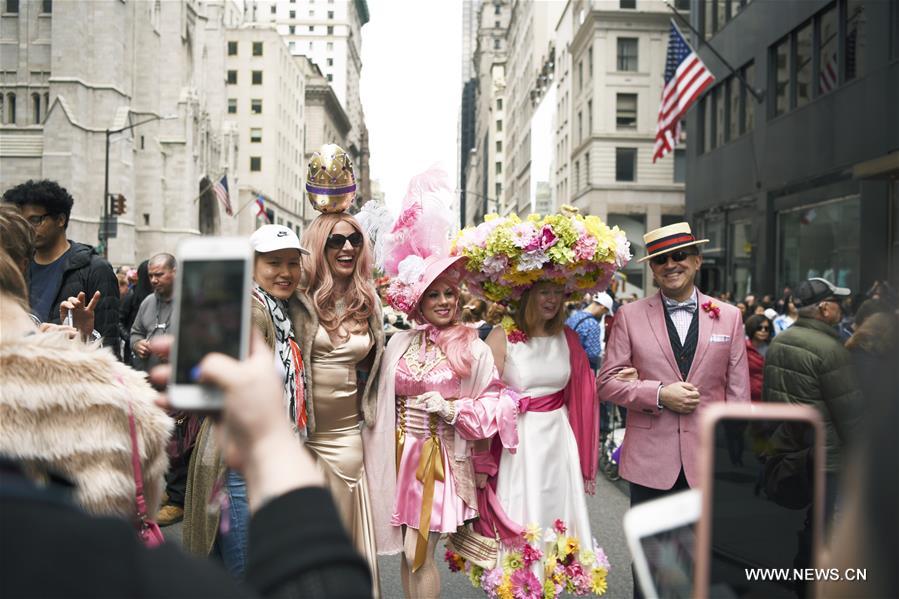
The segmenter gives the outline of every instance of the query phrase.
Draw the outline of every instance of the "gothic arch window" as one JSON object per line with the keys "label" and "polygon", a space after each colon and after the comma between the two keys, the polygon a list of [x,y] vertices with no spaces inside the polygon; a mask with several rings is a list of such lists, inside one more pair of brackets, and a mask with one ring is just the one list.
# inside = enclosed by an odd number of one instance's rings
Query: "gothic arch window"
{"label": "gothic arch window", "polygon": [[8,116],[5,123],[15,125],[16,123],[16,93],[8,93],[6,97],[7,106],[7,110]]}
{"label": "gothic arch window", "polygon": [[198,227],[201,235],[217,235],[220,229],[219,222],[219,215],[212,183],[209,178],[204,176],[199,183],[199,193],[200,195],[198,213]]}
{"label": "gothic arch window", "polygon": [[32,99],[32,108],[33,124],[41,124],[41,99],[39,93],[32,93],[31,97]]}
{"label": "gothic arch window", "polygon": [[44,120],[45,122],[48,116],[50,106],[49,105],[49,97],[50,97],[48,92],[43,93],[44,111]]}

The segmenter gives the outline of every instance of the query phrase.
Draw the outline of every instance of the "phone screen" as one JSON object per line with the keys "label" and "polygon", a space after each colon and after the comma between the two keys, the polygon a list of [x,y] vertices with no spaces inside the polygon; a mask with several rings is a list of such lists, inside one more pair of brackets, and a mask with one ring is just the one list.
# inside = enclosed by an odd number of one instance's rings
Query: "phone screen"
{"label": "phone screen", "polygon": [[240,355],[242,324],[245,316],[241,313],[244,304],[243,285],[247,264],[245,260],[234,259],[230,260],[184,260],[181,265],[180,314],[178,325],[177,362],[175,369],[175,383],[183,385],[196,383],[192,371],[208,353],[219,352],[238,359]]}
{"label": "phone screen", "polygon": [[640,538],[641,544],[655,589],[659,597],[675,599],[688,599],[693,596],[694,555],[696,539],[695,524],[688,524]]}
{"label": "phone screen", "polygon": [[718,421],[715,431],[709,594],[714,596],[786,598],[805,596],[810,589],[795,575],[794,569],[812,568],[814,466],[813,462],[816,430],[811,423],[801,420],[761,420],[726,418]]}

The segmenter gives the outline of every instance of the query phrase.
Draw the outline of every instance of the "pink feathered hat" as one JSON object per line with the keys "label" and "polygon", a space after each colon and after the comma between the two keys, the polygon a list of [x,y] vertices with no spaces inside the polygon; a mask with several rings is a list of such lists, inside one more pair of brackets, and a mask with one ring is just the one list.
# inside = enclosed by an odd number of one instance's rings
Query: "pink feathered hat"
{"label": "pink feathered hat", "polygon": [[452,198],[452,193],[445,170],[433,167],[411,180],[398,218],[385,242],[383,271],[392,279],[385,298],[393,308],[409,314],[414,311],[427,288],[444,273],[449,274],[456,285],[461,281],[462,271],[459,267],[463,258],[459,256],[449,256],[452,215],[449,208]]}

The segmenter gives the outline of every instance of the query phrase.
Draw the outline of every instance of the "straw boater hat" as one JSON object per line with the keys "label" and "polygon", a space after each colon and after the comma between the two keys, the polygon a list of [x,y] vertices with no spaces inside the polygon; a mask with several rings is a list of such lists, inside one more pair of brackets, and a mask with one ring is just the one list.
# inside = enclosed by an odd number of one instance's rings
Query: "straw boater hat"
{"label": "straw boater hat", "polygon": [[647,253],[645,257],[639,259],[638,262],[644,262],[657,255],[665,254],[676,250],[691,246],[708,243],[708,239],[697,240],[692,234],[690,226],[687,222],[681,222],[659,228],[646,233],[643,237]]}

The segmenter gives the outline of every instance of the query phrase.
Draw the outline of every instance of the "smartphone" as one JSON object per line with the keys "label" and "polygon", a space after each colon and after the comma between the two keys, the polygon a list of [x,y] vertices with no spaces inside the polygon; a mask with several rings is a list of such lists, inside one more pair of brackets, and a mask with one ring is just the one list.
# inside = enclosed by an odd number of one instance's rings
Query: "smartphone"
{"label": "smartphone", "polygon": [[687,599],[693,596],[694,561],[696,540],[696,524],[699,519],[702,502],[700,490],[690,489],[637,505],[627,511],[624,518],[624,529],[638,583],[646,599]]}
{"label": "smartphone", "polygon": [[812,407],[781,404],[721,404],[710,407],[703,415],[702,426],[701,484],[703,505],[698,526],[695,589],[695,597],[742,597],[791,598],[812,596],[812,582],[805,579],[817,562],[816,550],[822,535],[824,484],[824,430],[820,415]]}
{"label": "smartphone", "polygon": [[169,389],[170,402],[174,408],[182,410],[216,411],[222,409],[223,397],[218,389],[196,383],[198,364],[208,353],[218,352],[242,361],[248,354],[250,326],[250,305],[252,273],[252,251],[247,239],[222,237],[192,237],[182,241],[177,248],[176,257],[178,263],[175,282],[173,316],[175,342],[172,351],[173,379]]}

